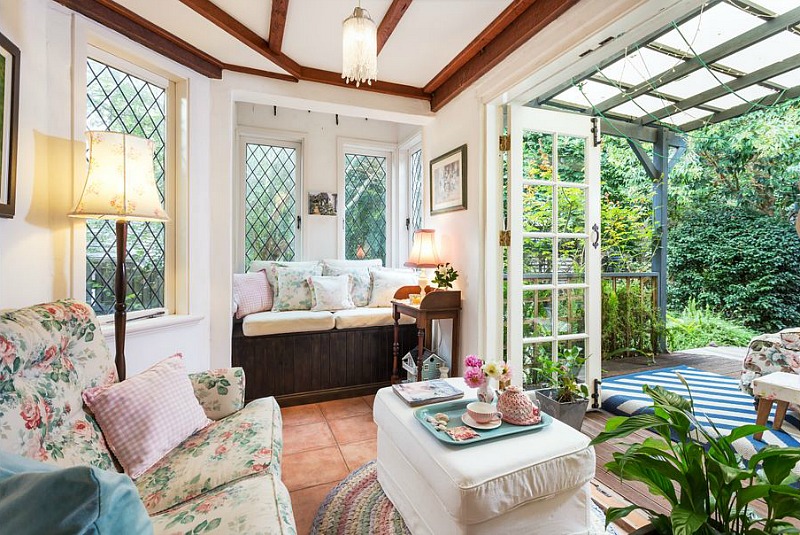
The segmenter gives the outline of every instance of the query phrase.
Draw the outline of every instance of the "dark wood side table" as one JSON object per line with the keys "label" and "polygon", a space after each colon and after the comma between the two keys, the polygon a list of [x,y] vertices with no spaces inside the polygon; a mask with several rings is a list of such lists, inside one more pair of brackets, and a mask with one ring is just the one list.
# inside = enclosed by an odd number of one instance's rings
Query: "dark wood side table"
{"label": "dark wood side table", "polygon": [[459,347],[460,327],[461,292],[457,290],[441,291],[434,291],[430,287],[419,305],[411,305],[407,299],[409,294],[419,292],[419,286],[404,286],[397,291],[392,302],[394,326],[393,363],[392,384],[397,383],[399,379],[399,321],[401,314],[415,318],[418,331],[417,364],[417,381],[422,381],[422,364],[426,342],[430,346],[432,320],[453,319],[452,333],[451,364],[450,376],[454,377],[458,376],[460,359]]}

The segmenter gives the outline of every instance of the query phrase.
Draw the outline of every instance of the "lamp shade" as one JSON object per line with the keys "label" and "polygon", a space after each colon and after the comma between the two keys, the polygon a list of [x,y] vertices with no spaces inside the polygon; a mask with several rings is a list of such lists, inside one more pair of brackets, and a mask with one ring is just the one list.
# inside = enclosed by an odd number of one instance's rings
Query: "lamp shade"
{"label": "lamp shade", "polygon": [[405,262],[405,266],[421,268],[434,268],[441,264],[436,247],[434,236],[435,231],[432,229],[420,229],[415,231],[412,248],[410,252],[408,261]]}
{"label": "lamp shade", "polygon": [[86,181],[82,195],[76,207],[70,216],[75,217],[97,219],[111,219],[129,221],[167,221],[169,218],[162,207],[155,179],[153,164],[154,154],[153,141],[127,134],[102,131],[88,131],[86,135],[89,146],[88,169]]}
{"label": "lamp shade", "polygon": [[355,81],[357,87],[362,83],[366,82],[371,85],[371,81],[377,79],[377,28],[367,11],[357,6],[352,15],[343,21],[343,58],[342,77],[346,82]]}

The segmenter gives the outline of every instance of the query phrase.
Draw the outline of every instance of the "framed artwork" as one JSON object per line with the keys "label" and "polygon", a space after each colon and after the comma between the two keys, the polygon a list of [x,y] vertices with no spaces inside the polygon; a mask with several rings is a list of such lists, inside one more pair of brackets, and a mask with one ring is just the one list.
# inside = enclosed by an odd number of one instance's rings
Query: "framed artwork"
{"label": "framed artwork", "polygon": [[434,159],[430,163],[430,174],[431,210],[432,215],[453,211],[467,209],[467,145],[465,144]]}
{"label": "framed artwork", "polygon": [[309,209],[308,211],[309,215],[326,215],[333,216],[337,215],[337,199],[338,195],[335,193],[320,192],[322,193],[309,193]]}
{"label": "framed artwork", "polygon": [[19,102],[19,78],[20,50],[4,36],[0,33],[0,217],[13,218],[15,211],[16,174],[16,162]]}

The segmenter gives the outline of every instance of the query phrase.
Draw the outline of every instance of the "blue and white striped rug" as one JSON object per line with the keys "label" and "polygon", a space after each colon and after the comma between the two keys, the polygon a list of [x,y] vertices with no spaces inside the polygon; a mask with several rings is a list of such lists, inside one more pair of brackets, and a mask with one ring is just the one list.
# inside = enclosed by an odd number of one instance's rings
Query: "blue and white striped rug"
{"label": "blue and white striped rug", "polygon": [[[743,424],[755,424],[756,414],[752,397],[739,390],[737,379],[685,366],[674,367],[602,379],[602,409],[620,415],[631,415],[651,411],[652,400],[642,390],[642,385],[660,386],[688,398],[686,390],[675,373],[680,372],[689,384],[694,401],[695,411],[701,424],[710,419],[722,434]],[[781,431],[767,430],[763,435],[764,442],[754,440],[752,436],[734,441],[734,447],[744,458],[748,458],[767,444],[787,446],[800,446],[800,420],[797,415],[788,411]],[[775,409],[775,405],[767,425],[771,428]],[[713,433],[710,423],[704,428]]]}

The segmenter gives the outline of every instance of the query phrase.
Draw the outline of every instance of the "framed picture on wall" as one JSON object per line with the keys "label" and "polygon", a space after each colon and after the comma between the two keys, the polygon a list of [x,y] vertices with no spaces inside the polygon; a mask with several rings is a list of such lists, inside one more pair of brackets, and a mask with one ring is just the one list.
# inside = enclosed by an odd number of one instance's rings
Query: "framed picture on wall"
{"label": "framed picture on wall", "polygon": [[17,133],[18,129],[20,52],[18,48],[0,33],[0,217],[13,218],[15,211]]}
{"label": "framed picture on wall", "polygon": [[430,173],[431,211],[432,215],[458,210],[463,210],[467,208],[467,145],[465,144],[434,159],[430,163]]}

